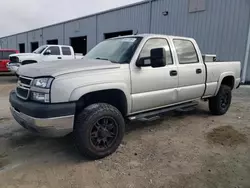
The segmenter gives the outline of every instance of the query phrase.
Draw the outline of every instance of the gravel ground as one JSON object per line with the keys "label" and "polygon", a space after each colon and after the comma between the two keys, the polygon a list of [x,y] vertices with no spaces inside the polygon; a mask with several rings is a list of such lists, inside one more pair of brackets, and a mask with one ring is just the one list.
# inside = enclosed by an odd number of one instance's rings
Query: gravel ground
{"label": "gravel ground", "polygon": [[193,111],[182,113],[173,112],[156,121],[146,123],[138,122],[130,123],[127,127],[126,135],[122,144],[116,153],[102,160],[94,161],[89,161],[79,156],[74,147],[71,136],[55,139],[43,138],[32,134],[19,126],[11,117],[8,108],[8,92],[15,87],[15,79],[10,78],[10,82],[1,82],[0,89],[0,188],[14,188],[18,187],[29,188],[70,188],[93,188],[99,187],[110,188],[122,187],[127,188],[141,187],[154,188],[215,188],[250,188],[250,175],[250,123],[250,87],[243,87],[234,93],[232,105],[229,112],[223,116],[213,116],[208,113],[207,103],[202,103]]}

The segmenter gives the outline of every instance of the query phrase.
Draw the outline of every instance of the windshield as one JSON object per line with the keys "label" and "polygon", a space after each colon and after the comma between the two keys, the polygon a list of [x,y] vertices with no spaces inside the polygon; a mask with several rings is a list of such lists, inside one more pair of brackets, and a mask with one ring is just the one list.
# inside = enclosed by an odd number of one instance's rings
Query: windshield
{"label": "windshield", "polygon": [[46,46],[41,46],[34,51],[32,52],[35,53],[40,54],[48,47]]}
{"label": "windshield", "polygon": [[88,53],[84,56],[91,59],[95,59],[108,60],[112,62],[119,63],[129,63],[134,54],[135,51],[142,38],[143,37],[126,37],[122,38],[119,38],[111,39],[101,42]]}

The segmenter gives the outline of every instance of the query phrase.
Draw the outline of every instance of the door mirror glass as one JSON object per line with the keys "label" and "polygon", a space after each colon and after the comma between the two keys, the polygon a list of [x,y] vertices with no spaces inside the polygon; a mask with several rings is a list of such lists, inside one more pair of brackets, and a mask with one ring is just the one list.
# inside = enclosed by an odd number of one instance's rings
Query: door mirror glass
{"label": "door mirror glass", "polygon": [[162,67],[166,66],[166,52],[164,48],[153,48],[155,49],[151,49],[150,54],[151,66],[154,68],[158,67]]}
{"label": "door mirror glass", "polygon": [[139,67],[145,67],[150,66],[154,68],[161,67],[167,66],[166,65],[166,52],[164,48],[154,48],[156,49],[151,49],[150,52],[150,57],[143,57],[141,58],[136,62],[136,66]]}
{"label": "door mirror glass", "polygon": [[50,51],[49,49],[45,51],[44,54],[45,55],[51,55],[51,49]]}
{"label": "door mirror glass", "polygon": [[143,57],[141,58],[136,62],[136,66],[139,67],[144,67],[151,66],[150,57]]}

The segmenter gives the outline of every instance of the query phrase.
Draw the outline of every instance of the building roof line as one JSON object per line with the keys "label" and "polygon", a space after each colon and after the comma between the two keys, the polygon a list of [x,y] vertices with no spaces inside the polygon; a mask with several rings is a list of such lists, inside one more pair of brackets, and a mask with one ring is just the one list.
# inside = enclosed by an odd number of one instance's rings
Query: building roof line
{"label": "building roof line", "polygon": [[139,2],[138,2],[122,6],[115,8],[114,8],[99,12],[84,16],[68,20],[53,24],[45,26],[30,30],[22,32],[9,35],[1,37],[0,38],[0,39],[4,39],[5,38],[14,36],[31,32],[38,30],[39,30],[55,26],[68,23],[70,22],[79,20],[87,18],[101,15],[107,13],[119,10],[136,6],[149,3],[151,1],[158,1],[156,0],[144,0]]}

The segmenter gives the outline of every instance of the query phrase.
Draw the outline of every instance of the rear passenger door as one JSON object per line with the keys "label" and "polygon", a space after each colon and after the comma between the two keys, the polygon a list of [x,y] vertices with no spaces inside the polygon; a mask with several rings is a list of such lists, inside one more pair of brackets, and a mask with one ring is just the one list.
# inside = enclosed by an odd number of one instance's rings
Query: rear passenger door
{"label": "rear passenger door", "polygon": [[201,58],[198,55],[195,44],[192,40],[182,39],[173,39],[173,43],[175,48],[178,61],[178,66],[177,64],[178,70],[179,79],[178,88],[178,101],[180,102],[199,98],[203,95],[205,88],[205,67],[203,63]]}

